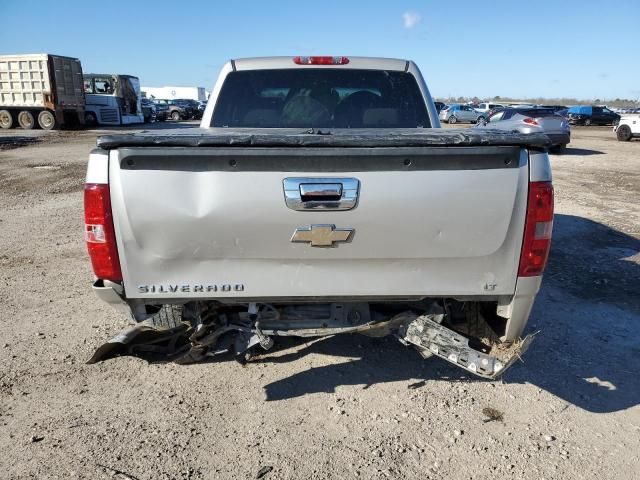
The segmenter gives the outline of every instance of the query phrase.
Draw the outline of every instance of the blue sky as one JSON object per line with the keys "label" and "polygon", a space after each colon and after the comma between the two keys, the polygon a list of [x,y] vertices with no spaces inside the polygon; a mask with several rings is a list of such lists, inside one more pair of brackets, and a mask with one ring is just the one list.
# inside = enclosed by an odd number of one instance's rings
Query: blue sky
{"label": "blue sky", "polygon": [[92,1],[0,0],[0,54],[49,52],[81,58],[84,72],[128,73],[139,76],[144,86],[203,86],[210,89],[223,62],[232,57],[309,54],[382,56],[414,59],[420,67],[434,96],[461,96],[564,97],[611,99],[640,97],[640,0],[563,0],[347,1],[206,1],[122,0]]}

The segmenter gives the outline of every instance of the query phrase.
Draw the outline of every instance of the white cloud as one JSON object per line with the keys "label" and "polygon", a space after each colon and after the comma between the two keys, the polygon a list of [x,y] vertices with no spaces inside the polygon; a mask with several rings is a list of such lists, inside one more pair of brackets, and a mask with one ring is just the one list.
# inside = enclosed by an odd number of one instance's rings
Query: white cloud
{"label": "white cloud", "polygon": [[422,16],[418,13],[410,11],[406,11],[408,12],[403,13],[403,17],[404,27],[408,29],[410,29],[416,26],[421,20]]}

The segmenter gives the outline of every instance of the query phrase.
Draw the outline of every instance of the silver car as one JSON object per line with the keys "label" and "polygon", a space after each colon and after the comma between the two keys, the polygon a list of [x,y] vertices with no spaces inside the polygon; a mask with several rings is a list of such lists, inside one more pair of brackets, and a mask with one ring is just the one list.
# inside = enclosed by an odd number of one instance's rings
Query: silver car
{"label": "silver car", "polygon": [[544,133],[552,140],[552,150],[559,152],[564,150],[570,141],[571,130],[568,120],[564,117],[555,113],[553,109],[547,108],[534,107],[532,108],[505,108],[494,113],[490,116],[486,122],[482,121],[478,123],[477,127],[481,127],[517,132],[526,134],[531,133]]}
{"label": "silver car", "polygon": [[459,122],[465,122],[476,123],[485,119],[486,115],[481,112],[476,111],[471,105],[453,104],[440,111],[439,118],[442,121],[452,124]]}

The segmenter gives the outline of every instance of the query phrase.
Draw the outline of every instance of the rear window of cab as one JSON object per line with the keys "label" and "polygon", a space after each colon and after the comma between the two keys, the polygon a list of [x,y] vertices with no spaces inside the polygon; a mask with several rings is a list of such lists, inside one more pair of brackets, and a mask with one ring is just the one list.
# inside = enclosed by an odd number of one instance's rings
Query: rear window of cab
{"label": "rear window of cab", "polygon": [[259,70],[232,72],[228,74],[223,85],[213,114],[211,127],[276,128],[408,128],[431,127],[424,100],[414,76],[408,72],[376,70],[304,68],[300,69]]}

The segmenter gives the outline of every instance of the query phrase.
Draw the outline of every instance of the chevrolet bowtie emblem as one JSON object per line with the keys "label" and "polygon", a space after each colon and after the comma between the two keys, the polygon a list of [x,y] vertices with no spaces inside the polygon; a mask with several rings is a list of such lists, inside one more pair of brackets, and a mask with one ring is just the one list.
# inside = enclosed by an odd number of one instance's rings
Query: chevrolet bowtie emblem
{"label": "chevrolet bowtie emblem", "polygon": [[305,242],[309,243],[314,247],[329,247],[334,246],[334,243],[341,242],[348,242],[354,230],[351,228],[336,228],[335,225],[312,225],[309,227],[301,227],[297,228],[291,238],[291,242],[301,243]]}

